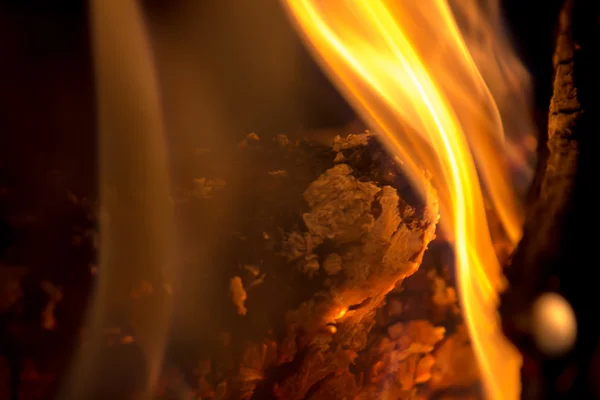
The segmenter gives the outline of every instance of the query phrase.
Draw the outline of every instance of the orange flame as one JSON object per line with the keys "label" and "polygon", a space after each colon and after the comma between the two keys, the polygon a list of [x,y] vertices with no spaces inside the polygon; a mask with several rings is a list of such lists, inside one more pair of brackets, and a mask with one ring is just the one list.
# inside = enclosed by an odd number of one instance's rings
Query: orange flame
{"label": "orange flame", "polygon": [[513,151],[524,141],[531,143],[533,130],[526,115],[527,74],[511,51],[501,30],[498,8],[493,0],[480,7],[474,1],[462,0],[452,4],[447,0],[393,1],[377,0],[335,1],[308,0],[284,0],[288,10],[324,68],[354,107],[371,126],[392,153],[400,158],[402,167],[417,187],[423,170],[429,171],[439,195],[442,227],[454,241],[459,289],[464,317],[480,367],[487,397],[493,399],[517,399],[520,391],[519,372],[520,356],[504,337],[498,325],[497,294],[501,287],[502,271],[493,246],[486,215],[486,206],[490,206],[498,217],[512,246],[521,238],[522,215],[515,184],[510,178],[509,167],[515,168],[528,184],[531,172],[523,154]]}

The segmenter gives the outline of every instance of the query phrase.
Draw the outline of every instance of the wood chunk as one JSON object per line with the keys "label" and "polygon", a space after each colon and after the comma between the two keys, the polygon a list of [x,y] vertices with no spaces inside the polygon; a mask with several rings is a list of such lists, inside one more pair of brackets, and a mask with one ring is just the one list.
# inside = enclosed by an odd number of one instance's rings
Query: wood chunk
{"label": "wood chunk", "polygon": [[323,267],[327,274],[331,276],[336,274],[343,269],[342,259],[340,255],[336,253],[333,253],[328,255],[323,265]]}
{"label": "wood chunk", "polygon": [[452,388],[467,388],[471,386],[479,380],[479,374],[478,365],[472,348],[471,348],[467,330],[464,326],[447,338],[433,354],[435,359],[435,363],[431,370],[430,387],[434,390],[438,390]]}
{"label": "wood chunk", "polygon": [[388,327],[387,332],[390,339],[395,340],[399,338],[403,335],[404,331],[404,324],[400,322],[398,322]]}
{"label": "wood chunk", "polygon": [[392,318],[401,316],[403,312],[403,304],[400,300],[396,299],[391,299],[387,301],[387,310],[388,316]]}
{"label": "wood chunk", "polygon": [[244,288],[241,277],[236,276],[230,280],[230,289],[232,300],[236,308],[239,315],[243,316],[247,314],[247,309],[245,306],[245,302],[247,299],[247,294]]}
{"label": "wood chunk", "polygon": [[432,368],[435,364],[436,360],[432,355],[428,354],[421,358],[418,362],[415,373],[415,382],[418,384],[424,383],[430,380],[432,376],[431,371]]}
{"label": "wood chunk", "polygon": [[[394,288],[395,283],[416,271],[429,242],[433,239],[438,216],[436,195],[432,188],[428,194],[420,219],[415,219],[415,211],[402,200],[394,187],[374,181],[356,178],[357,171],[348,163],[340,163],[326,171],[310,184],[303,195],[310,209],[302,216],[308,232],[293,232],[287,236],[285,248],[289,259],[320,253],[324,243],[335,251],[324,253],[325,264],[332,280],[328,288],[318,292],[296,309],[287,313],[287,333],[281,345],[281,362],[296,364],[295,371],[276,384],[274,390],[276,397],[282,399],[303,399],[314,390],[323,391],[335,390],[327,387],[337,381],[326,378],[331,374],[338,374],[348,370],[350,365],[367,344],[367,336],[375,320],[376,309],[382,305],[385,295]],[[424,324],[408,323],[409,336],[421,335],[425,343],[420,350],[407,344],[405,360],[413,352],[433,350],[431,341],[441,333],[436,327],[429,337]],[[355,146],[365,153],[370,134],[345,140],[336,139],[338,150],[350,151]],[[415,357],[412,379],[414,387],[414,372],[417,361]],[[349,153],[349,160],[361,159]],[[326,328],[334,325],[335,330]]]}
{"label": "wood chunk", "polygon": [[380,189],[374,184],[361,182],[351,176],[352,168],[346,164],[340,164],[328,170],[310,185],[304,194],[305,199],[312,211],[303,215],[304,221],[311,235],[321,238],[335,241],[343,244],[359,239],[374,226],[374,218],[371,212],[371,205]]}
{"label": "wood chunk", "polygon": [[198,198],[203,199],[209,199],[213,196],[216,191],[221,190],[225,187],[226,183],[223,179],[208,179],[205,177],[194,179],[193,195]]}
{"label": "wood chunk", "polygon": [[353,149],[361,147],[367,146],[369,140],[373,135],[368,131],[362,134],[351,134],[343,138],[339,135],[335,137],[333,144],[333,151],[340,152],[344,150]]}
{"label": "wood chunk", "polygon": [[411,355],[403,362],[399,364],[397,371],[397,380],[401,389],[405,391],[408,391],[414,388],[415,384],[415,372],[416,372],[418,356],[416,355]]}
{"label": "wood chunk", "polygon": [[239,149],[244,149],[248,147],[250,143],[254,142],[258,142],[260,140],[259,136],[256,133],[252,132],[248,134],[247,134],[246,138],[241,141],[238,145]]}

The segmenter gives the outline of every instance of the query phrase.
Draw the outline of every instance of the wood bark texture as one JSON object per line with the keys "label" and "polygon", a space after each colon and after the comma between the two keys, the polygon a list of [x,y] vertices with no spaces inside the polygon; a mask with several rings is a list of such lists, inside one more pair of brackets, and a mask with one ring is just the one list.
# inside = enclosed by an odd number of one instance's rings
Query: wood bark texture
{"label": "wood bark texture", "polygon": [[[600,394],[594,387],[593,357],[600,333],[596,327],[597,281],[589,278],[590,268],[598,257],[597,243],[588,232],[595,228],[599,221],[594,187],[597,181],[599,140],[598,133],[598,63],[595,59],[598,53],[599,9],[593,2],[567,0],[560,14],[553,62],[554,66],[553,94],[549,108],[547,154],[541,173],[539,192],[528,211],[523,237],[506,272],[511,287],[503,294],[500,310],[507,335],[521,350],[524,355],[522,399],[555,398],[597,398]],[[576,314],[578,329],[577,341],[572,351],[557,359],[544,358],[536,348],[530,335],[531,307],[537,296],[546,291],[557,291],[570,302]]]}

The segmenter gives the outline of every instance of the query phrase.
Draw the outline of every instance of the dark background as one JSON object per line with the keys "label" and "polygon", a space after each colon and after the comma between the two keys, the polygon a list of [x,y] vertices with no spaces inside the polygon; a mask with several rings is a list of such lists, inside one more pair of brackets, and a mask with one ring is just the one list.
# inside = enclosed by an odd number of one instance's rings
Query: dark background
{"label": "dark background", "polygon": [[[0,163],[4,174],[22,189],[33,202],[40,199],[40,190],[48,184],[48,174],[56,169],[63,172],[66,185],[76,192],[94,193],[95,186],[94,92],[86,6],[84,1],[62,1],[52,5],[31,1],[7,1],[0,4]],[[256,131],[290,132],[308,128],[343,125],[355,117],[323,77],[290,29],[285,30],[286,22],[276,1],[262,0],[253,3],[257,11],[252,15],[233,1],[205,2],[197,14],[196,23],[208,37],[193,46],[207,59],[215,59],[214,67],[221,71],[219,84],[227,99],[220,99],[234,118],[239,132]],[[559,1],[533,1],[505,0],[504,8],[516,47],[530,70],[536,84],[536,103],[540,113],[545,116],[550,95],[552,38]],[[265,88],[255,77],[277,64],[285,61],[283,55],[269,54],[275,61],[257,59],[250,53],[253,46],[261,51],[260,56],[285,48],[293,47],[299,66],[292,82],[284,82],[294,89],[292,96],[275,88]],[[166,24],[172,23],[185,1],[147,1],[151,24],[157,32]],[[222,32],[229,29],[226,22],[234,22],[236,27],[230,37],[223,37]],[[268,43],[273,35],[283,36],[284,45]],[[248,50],[239,51],[244,40],[257,42]],[[246,112],[258,104],[261,112]],[[283,113],[291,115],[294,108],[293,118],[278,117]]]}

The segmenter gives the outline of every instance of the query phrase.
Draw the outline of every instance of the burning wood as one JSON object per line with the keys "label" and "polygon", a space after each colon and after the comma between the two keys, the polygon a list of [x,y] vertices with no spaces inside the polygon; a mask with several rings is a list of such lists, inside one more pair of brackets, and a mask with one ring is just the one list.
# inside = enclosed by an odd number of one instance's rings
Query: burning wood
{"label": "burning wood", "polygon": [[[266,142],[257,147],[240,149],[239,162],[248,165],[259,203],[253,203],[258,210],[270,210],[257,219],[255,214],[248,214],[239,224],[228,228],[238,251],[221,272],[228,277],[220,289],[219,307],[231,311],[232,323],[221,327],[222,345],[212,357],[194,364],[205,366],[193,372],[186,367],[168,368],[156,390],[164,394],[182,390],[180,385],[204,399],[225,398],[261,398],[268,395],[283,399],[356,397],[366,399],[386,393],[406,398],[463,390],[472,393],[478,376],[471,374],[452,374],[458,364],[461,369],[473,362],[458,310],[448,263],[441,261],[445,246],[441,242],[433,246],[430,257],[425,251],[434,237],[438,215],[436,194],[431,190],[424,202],[414,201],[406,180],[372,135],[365,133],[335,140],[335,147],[278,141]],[[106,335],[106,357],[131,358],[140,346],[136,339],[136,324],[132,320],[132,328],[119,327],[115,334]],[[188,201],[175,201],[184,216],[191,212],[211,213],[223,193],[218,191],[209,197],[198,197],[193,194],[194,182],[189,182]],[[131,291],[131,304],[161,295],[149,282],[141,281]],[[282,168],[289,173],[284,180],[276,179],[263,172]],[[263,197],[274,184],[279,189],[275,198]],[[71,301],[68,293],[58,306]],[[271,154],[271,162],[264,164],[265,154]],[[334,163],[341,153],[346,161]],[[303,182],[304,191],[298,191],[298,182]],[[196,381],[189,381],[190,374],[198,376]],[[174,367],[181,364],[175,359],[170,361]],[[57,333],[63,329],[59,317]]]}
{"label": "burning wood", "polygon": [[[499,17],[500,11],[497,2],[451,2],[389,3],[358,1],[352,4],[325,4],[317,0],[285,1],[292,20],[325,71],[365,121],[369,122],[391,154],[401,157],[403,171],[412,179],[414,186],[424,192],[419,176],[423,169],[429,171],[439,198],[442,227],[452,238],[456,247],[457,277],[465,319],[482,373],[486,393],[490,398],[513,399],[518,396],[520,355],[501,333],[497,311],[498,294],[503,285],[502,271],[488,222],[491,213],[498,219],[510,246],[515,246],[521,235],[522,215],[517,183],[512,179],[509,166],[515,167],[529,182],[528,149],[518,155],[513,151],[524,138],[533,138],[534,128],[517,104],[525,107],[529,78],[509,45]],[[514,124],[506,132],[504,124]]]}
{"label": "burning wood", "polygon": [[238,315],[246,315],[247,311],[245,306],[245,302],[247,298],[247,294],[243,286],[242,279],[238,276],[236,276],[231,279],[230,284],[230,289],[233,302],[237,309]]}
{"label": "burning wood", "polygon": [[[204,362],[213,370],[227,371],[219,378],[208,372],[202,373],[194,390],[203,398],[243,398],[320,399],[353,396],[363,399],[378,398],[385,394],[401,398],[426,397],[434,393],[472,393],[478,381],[478,372],[457,305],[456,295],[449,279],[450,264],[440,265],[440,254],[446,247],[441,243],[436,246],[424,269],[418,270],[430,241],[434,238],[438,215],[436,194],[431,190],[424,202],[407,203],[409,189],[394,160],[389,157],[370,133],[335,138],[332,149],[304,142],[274,141],[243,149],[238,160],[252,173],[244,178],[256,183],[253,189],[260,200],[247,199],[258,210],[270,210],[257,219],[255,213],[246,216],[252,223],[241,222],[241,229],[235,228],[237,254],[227,269],[234,272],[239,264],[246,273],[230,277],[231,309],[238,315],[236,324],[245,327],[228,332],[221,355]],[[263,173],[275,167],[287,171],[287,180],[274,182]],[[272,185],[277,185],[277,198],[261,198]],[[309,159],[320,169],[306,172]],[[306,182],[304,192],[297,192],[298,181]],[[262,277],[260,286],[252,284],[258,276]],[[295,214],[301,216],[300,220],[287,221]],[[215,198],[201,201],[220,202]],[[210,210],[208,202],[201,206]],[[268,153],[272,162],[265,162]]]}
{"label": "burning wood", "polygon": [[[367,335],[374,321],[376,308],[381,305],[385,296],[398,281],[412,275],[419,265],[427,245],[434,237],[437,214],[436,199],[433,193],[428,197],[422,217],[416,217],[414,208],[401,202],[396,190],[389,185],[379,186],[374,182],[362,182],[353,176],[354,169],[349,164],[339,164],[324,173],[309,186],[304,195],[311,210],[303,216],[307,229],[307,254],[303,259],[316,260],[318,251],[326,261],[330,256],[341,259],[341,269],[323,288],[296,309],[287,313],[286,334],[281,344],[280,363],[294,363],[297,372],[277,383],[274,390],[279,399],[302,399],[319,384],[312,396],[319,398],[332,389],[327,386],[337,384],[336,375],[346,372],[358,354],[367,345]],[[333,253],[323,253],[319,247],[326,242]],[[356,148],[345,146],[346,150],[357,152]],[[336,330],[325,330],[330,325]],[[345,156],[351,159],[356,154]]]}

